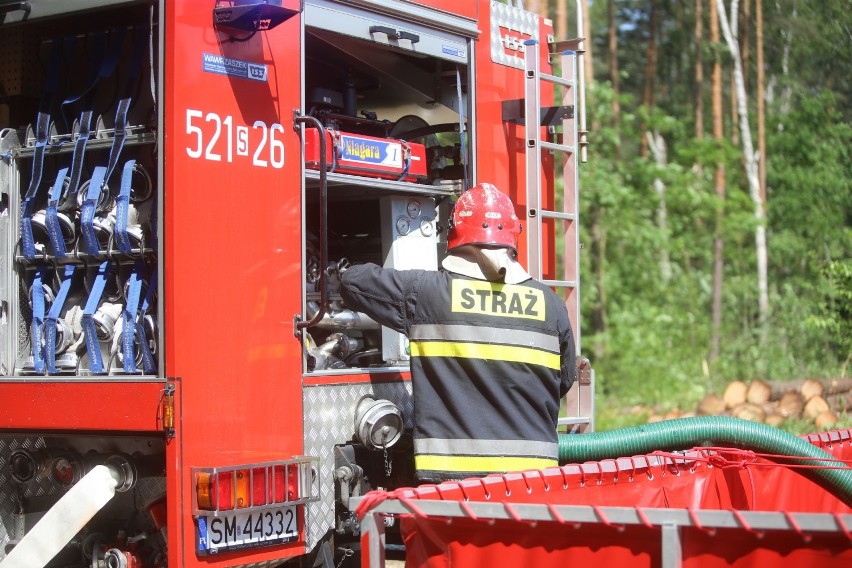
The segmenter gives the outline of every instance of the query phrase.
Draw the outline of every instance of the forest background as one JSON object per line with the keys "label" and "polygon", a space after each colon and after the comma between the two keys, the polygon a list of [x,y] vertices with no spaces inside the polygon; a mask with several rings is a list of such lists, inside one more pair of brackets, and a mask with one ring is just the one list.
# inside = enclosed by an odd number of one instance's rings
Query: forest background
{"label": "forest background", "polygon": [[[582,350],[595,368],[597,430],[606,430],[643,422],[655,415],[693,409],[709,393],[721,393],[731,381],[785,381],[847,378],[852,350],[852,12],[847,0],[577,0],[526,0],[523,7],[553,19],[557,39],[576,37],[577,9],[584,13],[586,109],[590,140],[588,161],[580,169]],[[780,427],[797,433],[813,430],[813,423],[789,421]],[[833,427],[852,427],[852,415],[842,408]]]}

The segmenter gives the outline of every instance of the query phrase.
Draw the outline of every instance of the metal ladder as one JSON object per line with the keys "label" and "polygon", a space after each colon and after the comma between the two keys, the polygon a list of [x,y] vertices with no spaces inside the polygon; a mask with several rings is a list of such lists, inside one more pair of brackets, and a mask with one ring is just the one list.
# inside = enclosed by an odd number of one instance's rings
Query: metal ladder
{"label": "metal ladder", "polygon": [[[579,204],[578,154],[585,162],[586,139],[583,91],[582,58],[582,39],[555,46],[570,45],[573,49],[565,49],[557,56],[561,58],[561,76],[542,73],[540,69],[540,50],[537,40],[526,40],[524,64],[525,98],[524,102],[527,188],[527,230],[528,272],[547,286],[565,289],[565,302],[575,339],[578,357],[578,376],[574,386],[566,397],[568,417],[560,419],[559,424],[572,432],[594,431],[594,388],[593,373],[588,360],[580,355]],[[561,211],[542,209],[542,151],[548,151],[562,154],[563,204]],[[542,116],[542,82],[562,86],[562,130],[560,143],[541,139],[542,121],[534,119]],[[545,254],[556,249],[555,235],[548,247],[544,241],[545,222],[552,218],[555,232],[561,224],[564,229],[564,279],[544,279]]]}

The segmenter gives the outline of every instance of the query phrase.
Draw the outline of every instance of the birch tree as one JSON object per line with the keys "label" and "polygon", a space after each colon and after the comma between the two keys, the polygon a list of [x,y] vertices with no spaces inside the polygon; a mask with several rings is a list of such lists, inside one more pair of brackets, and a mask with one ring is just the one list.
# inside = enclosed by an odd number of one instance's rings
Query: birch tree
{"label": "birch tree", "polygon": [[763,0],[756,0],[756,56],[757,78],[758,148],[759,155],[758,162],[758,169],[760,186],[761,200],[766,208],[767,203],[766,184],[766,163],[767,159],[766,152],[765,115],[765,79],[763,33]]}
{"label": "birch tree", "polygon": [[759,319],[761,327],[765,328],[769,311],[767,265],[767,254],[765,216],[765,205],[761,197],[759,174],[750,129],[742,61],[736,34],[736,20],[738,12],[738,0],[733,0],[731,4],[731,19],[729,23],[723,0],[716,0],[720,26],[734,63],[734,75],[737,98],[737,109],[739,120],[739,129],[745,170],[749,193],[754,206],[754,215],[756,220],[755,237],[757,264],[758,298]]}
{"label": "birch tree", "polygon": [[[659,259],[661,278],[665,285],[669,283],[672,275],[669,248],[668,214],[666,204],[666,185],[658,175],[654,178],[653,187],[658,197],[657,216],[657,225],[663,240],[659,253]],[[667,148],[665,139],[657,130],[645,132],[646,140],[651,154],[657,166],[658,172],[662,172],[668,166],[667,155]]]}

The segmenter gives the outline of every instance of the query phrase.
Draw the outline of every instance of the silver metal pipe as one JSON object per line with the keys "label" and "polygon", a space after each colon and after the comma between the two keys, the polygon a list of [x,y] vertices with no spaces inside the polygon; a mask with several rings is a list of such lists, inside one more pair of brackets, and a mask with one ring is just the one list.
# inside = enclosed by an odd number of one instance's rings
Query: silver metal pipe
{"label": "silver metal pipe", "polygon": [[576,85],[577,107],[575,110],[578,125],[577,130],[580,162],[586,163],[588,158],[588,133],[586,121],[585,82],[585,53],[584,20],[581,0],[576,0],[577,38],[577,76]]}
{"label": "silver metal pipe", "polygon": [[[315,327],[326,330],[377,330],[381,328],[380,324],[363,313],[350,310],[335,310],[337,311],[325,312],[322,317],[315,325]],[[308,302],[308,313],[311,318],[320,309],[316,302]]]}

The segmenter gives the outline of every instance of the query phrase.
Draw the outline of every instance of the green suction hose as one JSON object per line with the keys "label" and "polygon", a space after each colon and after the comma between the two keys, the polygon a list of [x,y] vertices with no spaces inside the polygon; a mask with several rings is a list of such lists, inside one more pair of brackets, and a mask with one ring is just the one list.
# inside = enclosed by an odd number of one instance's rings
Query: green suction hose
{"label": "green suction hose", "polygon": [[701,416],[664,421],[610,431],[577,435],[559,434],[558,457],[560,465],[646,454],[655,451],[685,450],[698,446],[727,446],[764,453],[808,459],[792,459],[780,458],[776,461],[787,463],[828,466],[828,468],[810,468],[797,470],[804,476],[810,479],[840,499],[848,506],[852,506],[852,468],[828,469],[839,467],[835,457],[803,439],[767,425],[729,417]]}

